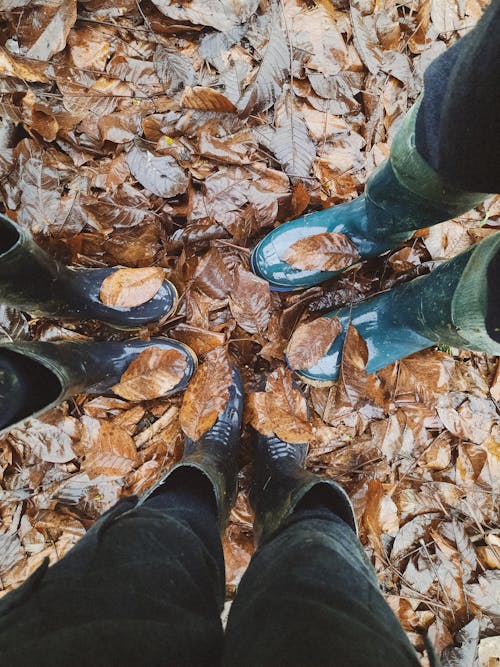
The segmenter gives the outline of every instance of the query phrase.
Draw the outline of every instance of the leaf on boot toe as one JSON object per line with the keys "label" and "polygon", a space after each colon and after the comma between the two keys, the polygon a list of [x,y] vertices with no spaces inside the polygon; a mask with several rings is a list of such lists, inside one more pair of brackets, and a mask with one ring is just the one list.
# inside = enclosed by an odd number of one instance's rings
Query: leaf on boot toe
{"label": "leaf on boot toe", "polygon": [[131,362],[121,378],[120,383],[112,387],[113,392],[125,399],[135,401],[156,399],[164,396],[176,386],[183,379],[187,364],[186,356],[177,349],[166,350],[153,346],[147,348],[142,352]]}
{"label": "leaf on boot toe", "polygon": [[291,245],[281,259],[285,261],[296,269],[307,270],[335,271],[344,269],[359,260],[359,253],[353,242],[344,234],[333,232],[325,232],[300,239]]}
{"label": "leaf on boot toe", "polygon": [[319,317],[317,319],[298,326],[293,333],[287,351],[287,360],[289,365],[292,370],[305,370],[314,366],[322,357],[326,355],[342,328],[338,318]]}
{"label": "leaf on boot toe", "polygon": [[133,268],[119,269],[104,279],[100,291],[100,299],[106,306],[126,308],[136,307],[145,303],[154,297],[160,289],[165,279],[165,272],[163,268],[159,267],[148,267],[144,268]]}

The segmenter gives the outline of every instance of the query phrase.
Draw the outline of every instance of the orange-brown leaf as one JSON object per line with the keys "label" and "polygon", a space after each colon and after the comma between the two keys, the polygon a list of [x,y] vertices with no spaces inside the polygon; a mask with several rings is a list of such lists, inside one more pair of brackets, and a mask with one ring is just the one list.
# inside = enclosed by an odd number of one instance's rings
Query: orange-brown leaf
{"label": "orange-brown leaf", "polygon": [[132,470],[136,455],[136,449],[133,439],[126,431],[109,421],[101,421],[84,415],[81,419],[83,427],[83,435],[80,444],[80,453],[84,458],[82,469],[91,479],[101,475],[113,477],[121,477]]}
{"label": "orange-brown leaf", "polygon": [[122,376],[119,383],[112,387],[113,392],[125,399],[135,401],[156,399],[166,395],[180,382],[184,375],[187,365],[186,356],[180,351],[175,349],[167,350],[152,346],[142,351],[130,364]]}
{"label": "orange-brown leaf", "polygon": [[190,87],[186,85],[181,101],[181,106],[185,108],[209,111],[227,112],[229,113],[234,112],[236,107],[227,97],[215,90],[207,87],[199,86]]}
{"label": "orange-brown leaf", "polygon": [[313,321],[301,325],[296,328],[291,338],[287,351],[287,359],[292,370],[302,370],[310,368],[316,364],[328,351],[336,338],[341,331],[341,324],[337,317],[332,318],[320,317]]}
{"label": "orange-brown leaf", "polygon": [[326,232],[300,239],[292,244],[285,254],[282,259],[295,268],[305,270],[337,271],[345,268],[356,262],[359,258],[359,254],[355,245],[346,235],[334,232]]}
{"label": "orange-brown leaf", "polygon": [[252,334],[265,331],[269,322],[270,316],[271,298],[269,285],[266,281],[241,267],[237,266],[234,273],[234,285],[231,291],[229,303],[232,314],[241,328]]}
{"label": "orange-brown leaf", "polygon": [[119,269],[108,276],[102,283],[100,293],[100,299],[105,305],[113,307],[129,308],[138,306],[144,304],[155,296],[161,287],[165,278],[165,271],[160,267],[147,267],[145,268],[131,268]]}
{"label": "orange-brown leaf", "polygon": [[220,347],[207,354],[205,361],[198,369],[193,379],[185,392],[180,412],[180,424],[185,434],[193,440],[199,439],[207,430],[213,426],[220,413],[224,408],[228,399],[232,373],[231,364],[226,348]]}

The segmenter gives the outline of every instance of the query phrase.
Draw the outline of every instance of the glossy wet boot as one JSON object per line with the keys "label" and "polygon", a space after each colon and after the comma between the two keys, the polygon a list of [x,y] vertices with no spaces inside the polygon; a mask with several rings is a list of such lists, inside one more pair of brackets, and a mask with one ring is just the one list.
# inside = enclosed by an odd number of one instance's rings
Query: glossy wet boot
{"label": "glossy wet boot", "polygon": [[31,236],[14,222],[0,213],[0,301],[30,313],[34,316],[46,316],[69,320],[82,319],[97,319],[117,328],[126,329],[136,329],[149,322],[157,321],[175,311],[177,303],[177,290],[170,281],[165,280],[156,295],[144,304],[131,308],[109,307],[100,301],[100,291],[103,280],[116,271],[116,268],[91,269],[77,269],[64,266],[53,260],[32,240]]}
{"label": "glossy wet boot", "polygon": [[281,225],[268,234],[254,249],[251,256],[251,267],[255,273],[269,282],[272,289],[286,291],[312,286],[338,275],[339,271],[298,270],[282,259],[292,244],[302,239],[325,232],[333,232],[345,234],[355,243],[361,259],[382,254],[410,237],[415,230],[430,226],[457,216],[469,210],[486,198],[488,194],[461,191],[442,179],[422,158],[415,147],[415,121],[418,110],[418,102],[408,113],[394,139],[389,160],[376,169],[367,180],[364,194],[351,202],[309,214]]}
{"label": "glossy wet boot", "polygon": [[250,493],[250,501],[255,511],[254,528],[256,543],[259,544],[277,530],[284,521],[308,495],[314,494],[321,506],[329,508],[356,532],[357,528],[352,505],[345,491],[334,481],[314,474],[304,469],[308,448],[308,444],[292,444],[282,441],[277,436],[267,437],[253,430],[255,452],[254,477]]}
{"label": "glossy wet boot", "polygon": [[500,232],[485,239],[451,260],[442,264],[431,273],[388,291],[364,302],[330,313],[326,317],[338,317],[342,325],[342,333],[337,337],[329,351],[314,367],[298,372],[303,380],[316,386],[327,386],[338,378],[345,334],[350,321],[355,326],[368,345],[368,355],[367,372],[374,372],[400,359],[438,343],[454,347],[500,355],[500,312],[498,297],[498,284],[500,277]]}
{"label": "glossy wet boot", "polygon": [[109,342],[76,343],[72,342],[29,342],[0,344],[0,436],[13,429],[22,425],[24,421],[40,416],[47,410],[76,394],[83,393],[107,394],[113,385],[117,384],[130,363],[143,351],[150,347],[179,351],[185,358],[186,366],[183,376],[178,383],[167,395],[174,394],[185,389],[196,368],[197,362],[195,354],[186,346],[176,341],[164,338],[155,338],[148,342],[133,340],[121,343]]}
{"label": "glossy wet boot", "polygon": [[200,473],[209,480],[216,501],[219,526],[221,533],[225,529],[231,509],[236,499],[239,461],[240,434],[243,416],[244,400],[243,384],[239,371],[233,366],[231,384],[229,388],[229,396],[225,407],[212,427],[196,442],[186,436],[183,458],[141,498],[141,503],[181,482],[188,489],[191,482],[195,483],[196,473]]}

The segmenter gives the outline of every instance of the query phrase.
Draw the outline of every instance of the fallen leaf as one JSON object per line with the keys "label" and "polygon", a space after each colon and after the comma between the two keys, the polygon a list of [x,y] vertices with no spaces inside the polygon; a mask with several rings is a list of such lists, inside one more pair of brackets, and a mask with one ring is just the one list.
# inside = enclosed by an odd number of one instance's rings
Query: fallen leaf
{"label": "fallen leaf", "polygon": [[78,446],[78,454],[84,457],[82,468],[92,480],[101,475],[109,477],[122,477],[133,469],[136,455],[136,448],[132,437],[122,429],[109,421],[102,421],[85,415],[81,419],[83,428],[81,441]]}
{"label": "fallen leaf", "polygon": [[478,582],[465,585],[466,592],[472,603],[481,611],[497,618],[500,617],[500,571],[496,570],[489,570],[478,577]]}
{"label": "fallen leaf", "polygon": [[305,270],[338,271],[347,267],[359,260],[359,254],[353,242],[344,234],[332,232],[325,232],[300,239],[292,244],[287,250],[282,259],[295,268]]}
{"label": "fallen leaf", "polygon": [[214,111],[226,113],[231,113],[235,111],[237,107],[226,96],[213,89],[201,86],[196,86],[192,87],[186,86],[180,103],[183,108],[194,109],[208,111]]}
{"label": "fallen leaf", "polygon": [[229,395],[229,386],[231,382],[232,368],[226,347],[220,347],[208,353],[203,364],[200,365],[184,394],[183,400],[180,412],[180,421],[181,427],[185,434],[193,440],[197,440],[209,429],[214,425],[219,415],[225,408]]}
{"label": "fallen leaf", "polygon": [[65,48],[68,35],[77,18],[77,5],[76,0],[58,0],[58,2],[52,2],[34,8],[22,15],[22,20],[19,26],[19,34],[21,43],[29,46],[26,56],[35,60],[47,60],[53,55],[61,51]]}
{"label": "fallen leaf", "polygon": [[292,335],[287,350],[287,360],[289,365],[292,370],[303,370],[313,367],[328,351],[336,338],[341,331],[342,327],[337,317],[330,318],[324,317],[320,317],[313,321],[298,326]]}
{"label": "fallen leaf", "polygon": [[127,163],[134,178],[152,193],[164,198],[168,198],[185,192],[188,186],[189,180],[184,171],[173,157],[169,155],[161,156],[154,156],[151,152],[135,147],[127,154]]}
{"label": "fallen leaf", "polygon": [[111,307],[126,308],[130,308],[139,306],[151,300],[159,291],[165,279],[165,271],[160,267],[148,267],[144,268],[132,268],[118,269],[104,279],[100,291],[100,299],[106,305]]}
{"label": "fallen leaf", "polygon": [[500,360],[497,365],[496,373],[490,388],[490,393],[492,397],[496,402],[500,402]]}
{"label": "fallen leaf", "polygon": [[302,112],[286,88],[281,98],[275,105],[275,122],[276,130],[270,143],[270,148],[282,165],[284,170],[288,175],[298,177],[305,177],[309,176],[316,153],[315,145],[309,136]]}
{"label": "fallen leaf", "polygon": [[173,338],[182,342],[189,346],[198,356],[202,356],[208,352],[222,345],[226,342],[226,335],[221,332],[211,331],[185,323],[181,323],[171,330],[169,335]]}
{"label": "fallen leaf", "polygon": [[336,407],[351,406],[358,409],[362,406],[371,403],[383,408],[386,406],[386,396],[383,386],[376,374],[369,374],[365,371],[368,358],[368,348],[365,341],[354,326],[349,323],[343,346],[336,400]]}
{"label": "fallen leaf", "polygon": [[129,365],[121,377],[120,382],[112,387],[113,392],[125,399],[133,401],[156,399],[165,396],[178,385],[183,378],[187,365],[186,356],[176,349],[168,350],[152,346],[143,350]]}
{"label": "fallen leaf", "polygon": [[265,331],[270,319],[271,296],[268,282],[237,265],[234,272],[234,285],[230,292],[229,301],[231,312],[240,327],[246,331],[253,334]]}

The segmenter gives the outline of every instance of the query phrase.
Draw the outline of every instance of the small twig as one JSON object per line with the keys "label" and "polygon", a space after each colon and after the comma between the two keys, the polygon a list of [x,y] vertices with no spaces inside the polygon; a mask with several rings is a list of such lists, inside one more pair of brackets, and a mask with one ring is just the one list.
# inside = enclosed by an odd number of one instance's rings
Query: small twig
{"label": "small twig", "polygon": [[135,443],[138,449],[142,447],[157,434],[169,426],[177,416],[178,412],[178,408],[174,406],[171,406],[164,415],[161,416],[158,420],[138,434],[135,438]]}

